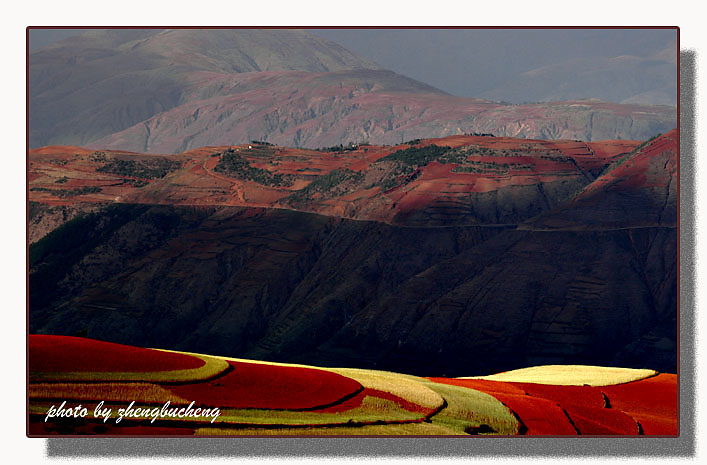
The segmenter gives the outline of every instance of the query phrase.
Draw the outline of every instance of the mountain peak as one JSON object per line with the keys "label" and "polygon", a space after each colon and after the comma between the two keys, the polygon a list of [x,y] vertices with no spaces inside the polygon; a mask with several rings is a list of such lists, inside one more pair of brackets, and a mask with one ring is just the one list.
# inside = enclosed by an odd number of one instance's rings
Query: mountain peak
{"label": "mountain peak", "polygon": [[189,77],[196,72],[214,72],[231,74],[268,71],[286,71],[325,72],[367,69],[381,69],[378,65],[326,39],[314,36],[302,30],[268,29],[108,29],[87,31],[31,53],[29,59],[29,74],[31,145],[35,147],[52,144],[82,144],[124,129],[183,103],[187,94],[193,92]]}

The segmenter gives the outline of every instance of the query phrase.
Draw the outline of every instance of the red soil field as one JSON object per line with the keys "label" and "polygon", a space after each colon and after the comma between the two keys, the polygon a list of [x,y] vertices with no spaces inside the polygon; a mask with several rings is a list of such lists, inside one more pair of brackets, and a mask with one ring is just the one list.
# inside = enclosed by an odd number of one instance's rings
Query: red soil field
{"label": "red soil field", "polygon": [[565,386],[549,385],[530,383],[515,383],[508,383],[515,386],[525,391],[529,395],[552,400],[565,407],[573,405],[595,408],[605,408],[605,401],[600,388],[585,386]]}
{"label": "red soil field", "polygon": [[582,435],[639,435],[638,425],[635,420],[631,417],[620,411],[615,409],[605,408],[585,407],[578,405],[564,406],[565,410],[572,420],[575,426]]}
{"label": "red soil field", "polygon": [[434,378],[427,378],[434,382],[458,386],[465,387],[487,393],[502,393],[514,395],[526,395],[526,391],[520,387],[515,385],[521,383],[510,383],[479,379],[468,379],[444,378],[432,377]]}
{"label": "red soil field", "polygon": [[572,425],[560,406],[555,402],[550,400],[533,397],[528,395],[524,396],[498,393],[491,394],[504,404],[516,414],[527,428],[526,435],[573,435],[578,434]]}
{"label": "red soil field", "polygon": [[67,336],[41,335],[29,335],[29,372],[146,372],[180,370],[199,368],[205,364],[203,360],[188,355],[166,352],[83,338]]}
{"label": "red soil field", "polygon": [[67,146],[55,145],[53,146],[46,146],[32,149],[29,154],[53,155],[63,155],[68,153],[72,153],[84,155],[89,154],[94,151],[80,147],[74,146]]}
{"label": "red soil field", "polygon": [[678,403],[677,390],[677,375],[671,374],[660,374],[656,376],[625,384],[601,387],[602,391],[609,397],[612,407],[622,411],[634,418],[641,424],[644,434],[649,435],[678,435],[677,414]]}
{"label": "red soil field", "polygon": [[327,405],[337,401],[360,390],[361,386],[358,382],[338,374],[317,369],[237,362],[230,361],[233,370],[222,376],[207,382],[165,387],[182,398],[195,401],[199,405],[217,406],[221,408],[299,409],[310,409]]}
{"label": "red soil field", "polygon": [[640,145],[640,141],[610,140],[592,142],[587,144],[592,150],[595,156],[602,158],[612,158],[622,153],[627,153],[632,151],[636,146]]}

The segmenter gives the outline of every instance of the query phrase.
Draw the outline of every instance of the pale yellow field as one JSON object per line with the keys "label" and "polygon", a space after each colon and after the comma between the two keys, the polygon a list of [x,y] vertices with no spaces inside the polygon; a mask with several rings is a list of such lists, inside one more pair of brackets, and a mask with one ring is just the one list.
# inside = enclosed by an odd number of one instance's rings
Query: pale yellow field
{"label": "pale yellow field", "polygon": [[627,383],[657,375],[656,371],[648,369],[638,369],[577,365],[547,365],[519,369],[487,376],[473,377],[462,377],[458,379],[482,379],[495,381],[533,383],[540,384],[575,386],[587,385],[597,387]]}
{"label": "pale yellow field", "polygon": [[389,372],[372,370],[341,368],[329,368],[325,370],[334,372],[353,379],[361,383],[364,387],[378,390],[390,393],[400,397],[408,401],[427,408],[436,409],[443,405],[444,401],[440,395],[425,385],[426,380],[417,377]]}

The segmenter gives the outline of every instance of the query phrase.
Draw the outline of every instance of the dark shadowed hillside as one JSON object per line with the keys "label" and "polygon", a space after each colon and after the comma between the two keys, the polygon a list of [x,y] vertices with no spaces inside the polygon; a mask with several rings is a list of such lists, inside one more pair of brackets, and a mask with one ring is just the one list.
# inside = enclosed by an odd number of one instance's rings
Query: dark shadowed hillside
{"label": "dark shadowed hillside", "polygon": [[[632,361],[623,365],[675,371],[674,337],[676,232],[673,228],[571,232],[526,232],[505,228],[471,227],[443,228],[405,228],[284,211],[260,211],[238,208],[122,207],[66,225],[35,245],[30,281],[30,333],[77,334],[117,342],[272,360],[394,369],[413,373],[458,375],[496,371],[542,363],[579,363],[611,365],[617,357]],[[642,346],[640,357],[630,344]]]}

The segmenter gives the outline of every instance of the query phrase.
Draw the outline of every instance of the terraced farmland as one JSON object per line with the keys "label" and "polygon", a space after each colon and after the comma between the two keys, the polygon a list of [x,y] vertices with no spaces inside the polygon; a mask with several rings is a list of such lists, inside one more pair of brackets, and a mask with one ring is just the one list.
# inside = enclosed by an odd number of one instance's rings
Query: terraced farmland
{"label": "terraced farmland", "polygon": [[[426,378],[382,371],[344,368],[325,368],[140,348],[76,337],[29,335],[29,417],[28,432],[29,436],[76,435],[213,435],[277,435],[420,435],[429,436],[452,435],[677,435],[677,376],[646,371],[596,367],[577,367],[568,372],[552,366],[499,375],[512,381],[496,381],[489,378]],[[593,385],[583,383],[595,373]],[[86,415],[76,416],[83,407]]]}

